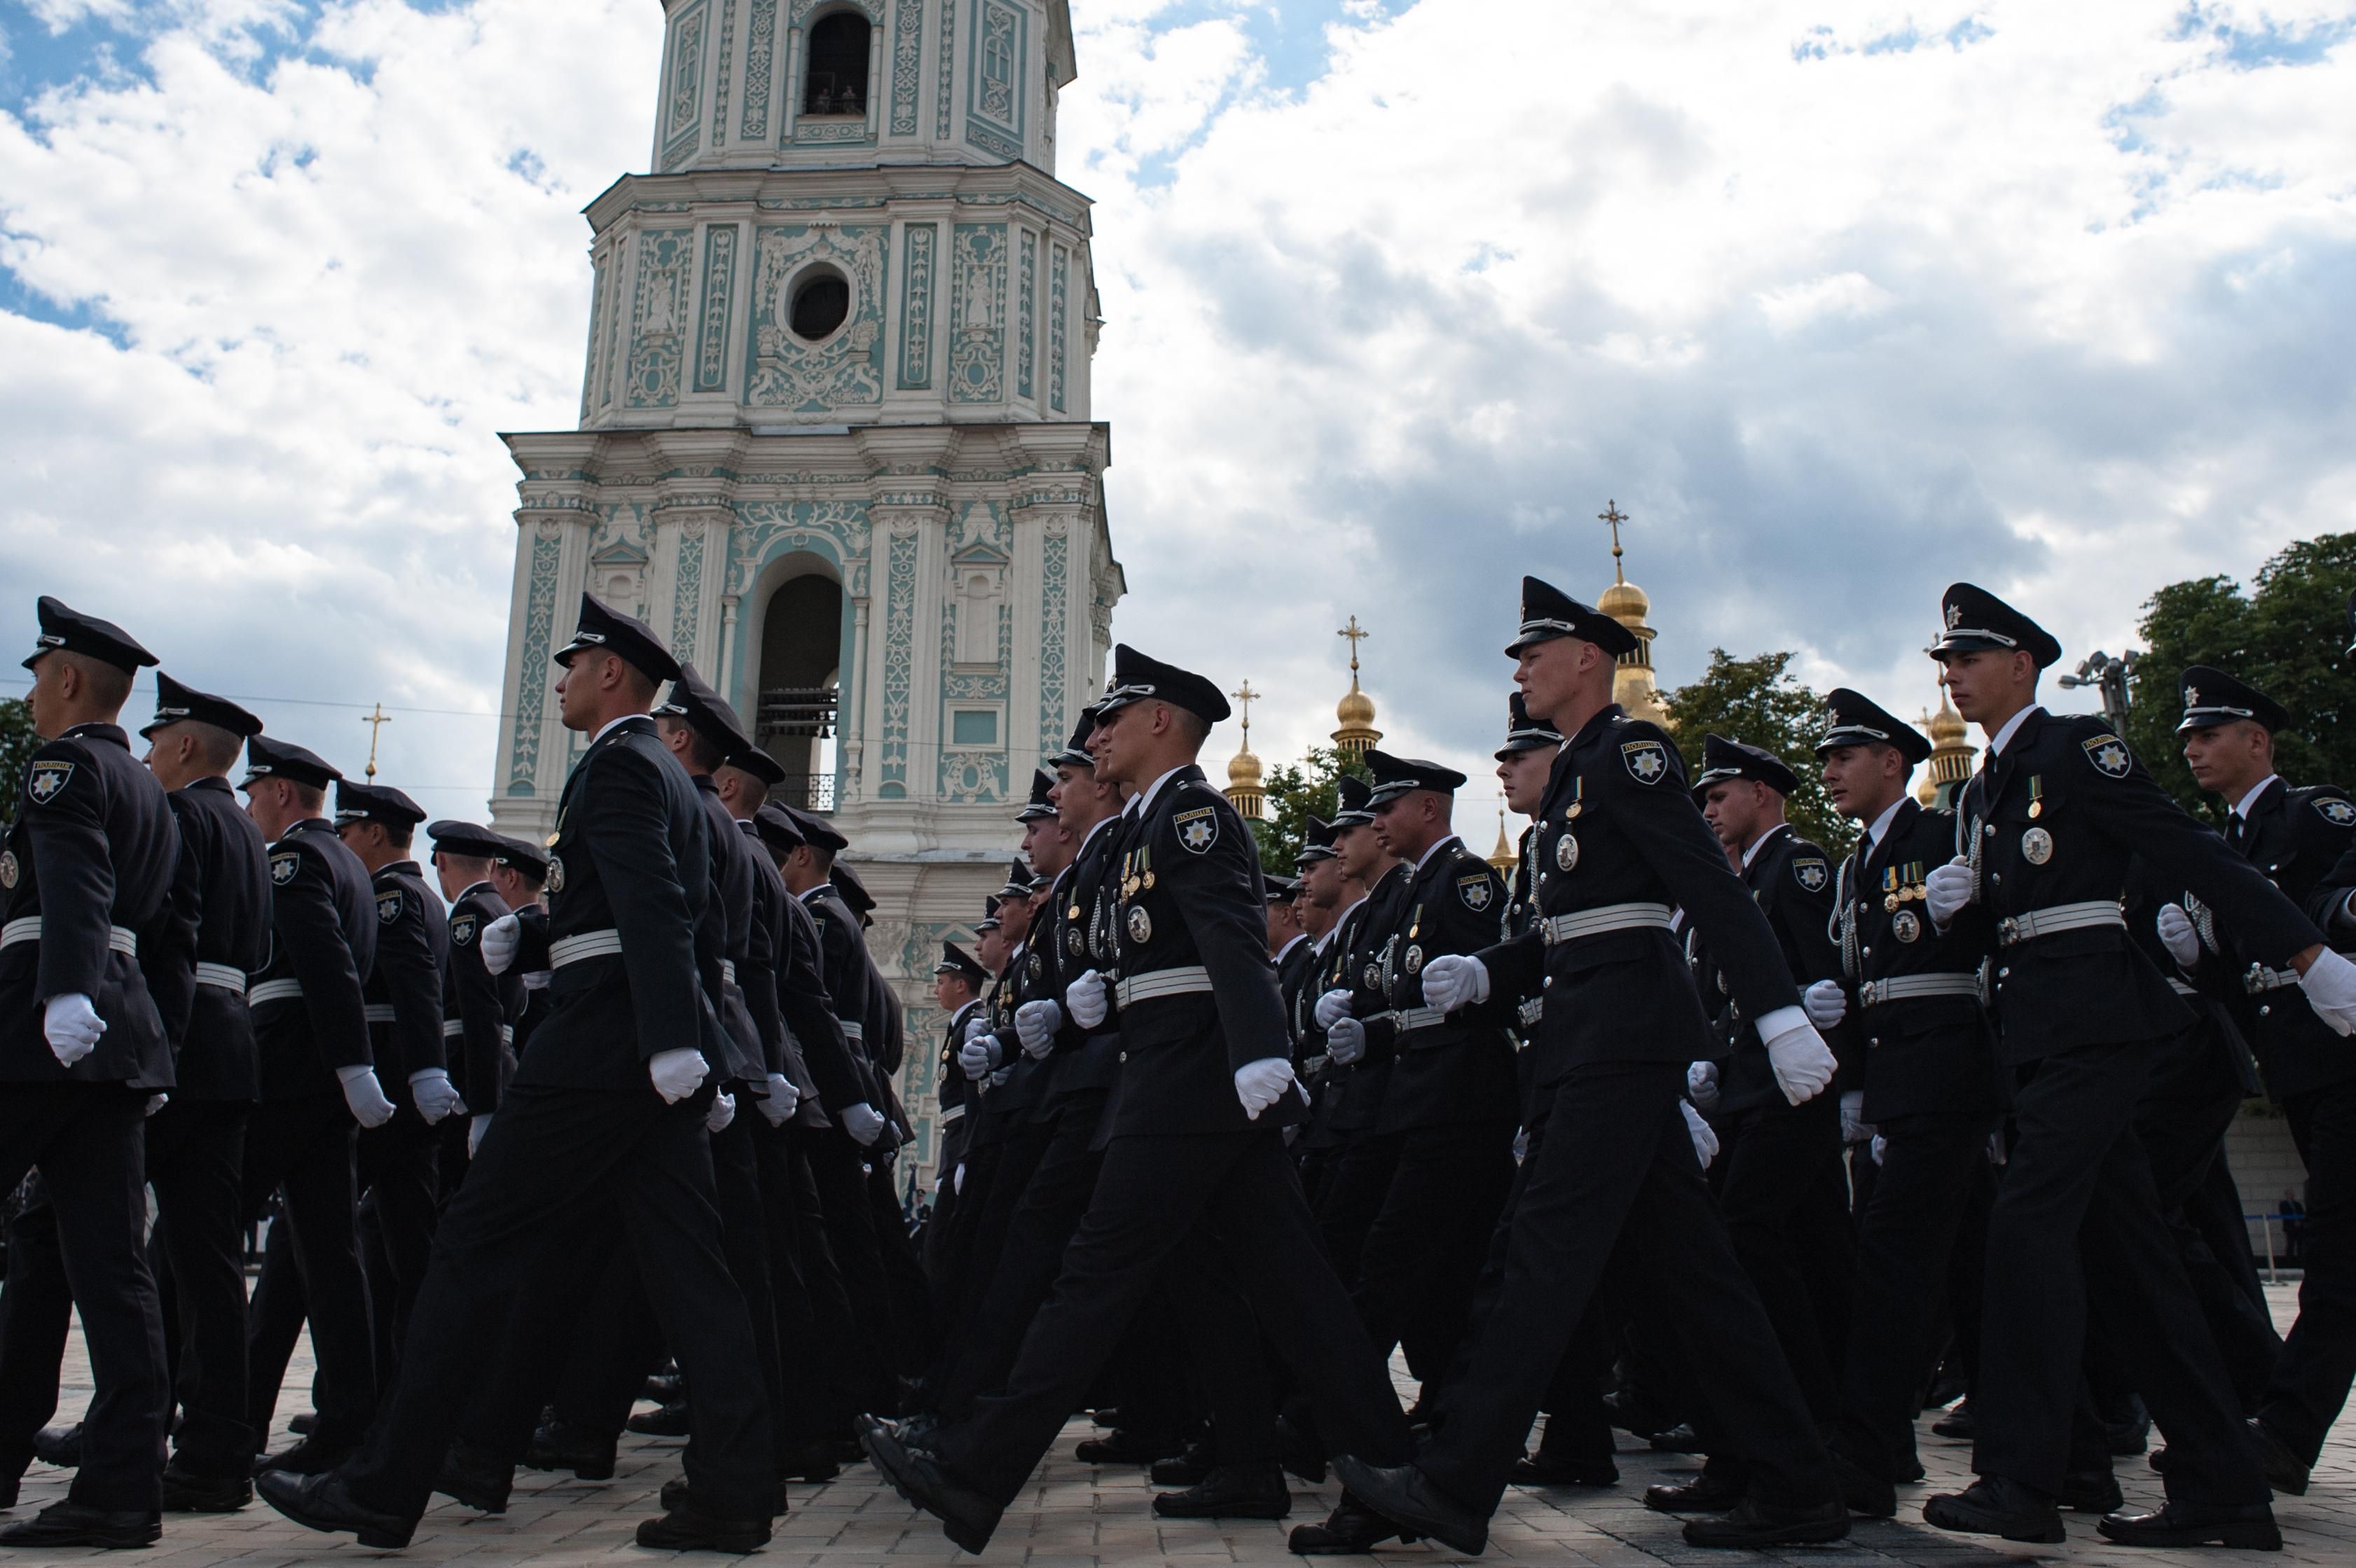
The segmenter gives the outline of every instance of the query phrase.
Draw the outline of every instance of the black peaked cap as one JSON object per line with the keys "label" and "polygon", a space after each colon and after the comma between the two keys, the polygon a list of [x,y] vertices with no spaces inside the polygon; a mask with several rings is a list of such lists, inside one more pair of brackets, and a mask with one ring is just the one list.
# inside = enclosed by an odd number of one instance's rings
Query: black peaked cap
{"label": "black peaked cap", "polygon": [[647,623],[614,609],[584,590],[582,599],[578,626],[572,640],[553,652],[551,658],[559,664],[568,664],[573,656],[585,649],[595,648],[616,654],[658,683],[677,679],[681,668]]}
{"label": "black peaked cap", "polygon": [[1337,839],[1340,829],[1371,824],[1373,819],[1369,805],[1373,786],[1356,776],[1344,774],[1337,781],[1339,809],[1332,822]]}
{"label": "black peaked cap", "polygon": [[340,772],[316,754],[301,746],[257,734],[247,738],[247,772],[240,787],[248,788],[264,778],[283,778],[306,787],[324,789],[342,778]]}
{"label": "black peaked cap", "polygon": [[1910,765],[1918,765],[1929,757],[1933,750],[1930,740],[1913,725],[1900,719],[1851,688],[1836,688],[1825,696],[1822,714],[1824,731],[1813,748],[1819,757],[1837,747],[1871,743],[1886,744],[1897,749]]}
{"label": "black peaked cap", "polygon": [[427,813],[403,792],[394,788],[345,779],[337,780],[335,821],[338,825],[370,821],[376,821],[397,826],[412,826],[425,821]]}
{"label": "black peaked cap", "polygon": [[48,653],[63,650],[90,657],[134,675],[139,668],[159,664],[159,660],[118,625],[74,610],[54,596],[41,596],[37,601],[37,618],[39,628],[35,650],[22,661],[22,667],[31,669]]}
{"label": "black peaked cap", "polygon": [[1795,791],[1798,780],[1790,768],[1772,754],[1761,748],[1711,733],[1705,735],[1703,768],[1690,787],[1697,799],[1715,784],[1736,779],[1745,779],[1760,782],[1787,797]]}
{"label": "black peaked cap", "polygon": [[1051,818],[1057,813],[1047,799],[1048,794],[1056,783],[1055,777],[1044,770],[1034,768],[1031,782],[1028,800],[1015,819],[1019,823]]}
{"label": "black peaked cap", "polygon": [[1212,725],[1230,717],[1230,706],[1215,682],[1143,654],[1124,643],[1114,650],[1114,670],[1106,694],[1096,706],[1099,715],[1147,698],[1185,709]]}
{"label": "black peaked cap", "polygon": [[1467,782],[1466,775],[1432,761],[1396,757],[1379,750],[1369,750],[1365,757],[1374,776],[1374,787],[1368,801],[1369,810],[1392,802],[1419,789],[1450,795]]}
{"label": "black peaked cap", "polygon": [[1565,738],[1558,730],[1548,722],[1533,719],[1528,714],[1523,694],[1517,691],[1510,695],[1508,730],[1504,743],[1494,756],[1501,761],[1519,753],[1540,748],[1558,748]]}
{"label": "black peaked cap", "polygon": [[941,961],[933,968],[936,975],[953,973],[964,978],[978,990],[988,982],[988,971],[980,961],[953,942],[943,941]]}
{"label": "black peaked cap", "polygon": [[756,749],[732,706],[712,689],[689,663],[681,663],[665,702],[653,710],[658,714],[680,719],[725,757]]}
{"label": "black peaked cap", "polygon": [[1517,656],[1527,646],[1558,638],[1573,637],[1594,643],[1616,658],[1636,650],[1637,637],[1616,619],[1531,575],[1523,579],[1520,630],[1505,650],[1507,656]]}
{"label": "black peaked cap", "polygon": [[2253,721],[2273,734],[2287,728],[2291,718],[2286,709],[2254,688],[2217,668],[2193,665],[2183,671],[2179,682],[2184,713],[2177,733],[2214,726],[2240,720]]}
{"label": "black peaked cap", "polygon": [[755,813],[753,819],[758,837],[776,854],[783,854],[805,844],[806,839],[789,813],[778,802],[765,803]]}
{"label": "black peaked cap", "polygon": [[2062,654],[2061,644],[2034,621],[1993,594],[1970,583],[1956,583],[1948,587],[1942,599],[1943,628],[1941,636],[1929,650],[1933,655],[1995,650],[2028,651],[2040,669],[2059,661]]}
{"label": "black peaked cap", "polygon": [[436,850],[468,858],[498,859],[509,841],[479,824],[458,820],[442,819],[426,823],[425,831]]}
{"label": "black peaked cap", "polygon": [[848,839],[824,819],[802,808],[778,803],[778,809],[789,818],[803,843],[821,850],[839,852],[848,846]]}
{"label": "black peaked cap", "polygon": [[154,718],[139,732],[144,738],[168,725],[185,721],[206,724],[245,738],[262,733],[262,722],[245,709],[226,699],[196,691],[158,670],[157,696]]}

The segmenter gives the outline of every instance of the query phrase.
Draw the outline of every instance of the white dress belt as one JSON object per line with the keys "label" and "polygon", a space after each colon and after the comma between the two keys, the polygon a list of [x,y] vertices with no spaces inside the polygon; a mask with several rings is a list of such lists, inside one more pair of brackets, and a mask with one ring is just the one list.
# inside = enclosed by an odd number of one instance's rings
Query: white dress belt
{"label": "white dress belt", "polygon": [[364,1015],[369,1024],[391,1024],[398,1020],[397,1007],[390,1004],[365,1004]]}
{"label": "white dress belt", "polygon": [[863,1043],[863,1025],[855,1021],[837,1019],[846,1039],[853,1043]]}
{"label": "white dress belt", "polygon": [[940,1108],[938,1119],[941,1123],[946,1124],[961,1118],[967,1113],[967,1107],[961,1103],[958,1103]]}
{"label": "white dress belt", "polygon": [[733,961],[723,959],[720,963],[723,983],[734,984],[737,982],[736,969]]}
{"label": "white dress belt", "polygon": [[1312,1074],[1323,1071],[1330,1059],[1327,1055],[1322,1053],[1303,1059],[1301,1069],[1302,1074]]}
{"label": "white dress belt", "polygon": [[1533,1027],[1539,1023],[1543,1015],[1544,997],[1534,997],[1520,1004],[1516,1012],[1517,1024],[1525,1029]]}
{"label": "white dress belt", "polygon": [[594,957],[621,954],[622,947],[618,929],[608,929],[583,933],[552,941],[550,950],[552,971]]}
{"label": "white dress belt", "polygon": [[247,993],[250,1005],[257,1005],[277,1000],[300,999],[303,993],[299,981],[292,979],[278,979],[252,984]]}
{"label": "white dress belt", "polygon": [[1871,1006],[1898,1000],[1944,996],[1967,996],[1978,1001],[1981,995],[1977,972],[1919,973],[1862,983],[1858,988],[1860,1006]]}
{"label": "white dress belt", "polygon": [[[459,1038],[464,1035],[465,1024],[463,1019],[445,1019],[442,1026],[443,1037],[446,1039]],[[513,1027],[503,1023],[499,1027],[499,1036],[503,1044],[512,1045]]]}
{"label": "white dress belt", "polygon": [[195,983],[230,991],[241,995],[247,992],[248,983],[245,972],[236,966],[203,961],[195,964]]}
{"label": "white dress belt", "polygon": [[2254,963],[2243,978],[2245,991],[2254,995],[2297,986],[2301,981],[2297,972],[2291,969],[2273,970],[2260,963]]}
{"label": "white dress belt", "polygon": [[1447,1016],[1443,1011],[1435,1007],[1426,1006],[1410,1009],[1398,1010],[1387,1015],[1395,1021],[1397,1032],[1402,1035],[1439,1026]]}
{"label": "white dress belt", "polygon": [[[41,940],[43,929],[43,916],[34,915],[7,921],[0,929],[0,949]],[[110,926],[109,948],[135,959],[137,952],[136,934],[129,929],[119,926]]]}
{"label": "white dress belt", "polygon": [[1999,945],[2007,947],[2039,937],[2072,930],[2109,927],[2125,928],[2126,920],[2120,906],[2115,900],[2093,900],[2050,907],[2000,918],[1996,932]]}
{"label": "white dress belt", "polygon": [[1540,923],[1542,944],[1549,946],[1582,938],[1626,929],[1655,929],[1666,931],[1673,929],[1671,909],[1665,904],[1633,901],[1545,918]]}
{"label": "white dress belt", "polygon": [[2167,983],[2172,990],[2181,996],[2197,999],[2201,994],[2197,988],[2183,980],[2173,977],[2167,977]]}
{"label": "white dress belt", "polygon": [[1153,972],[1121,979],[1115,984],[1118,1004],[1125,1008],[1140,1001],[1183,994],[1210,993],[1213,989],[1206,967],[1196,965]]}

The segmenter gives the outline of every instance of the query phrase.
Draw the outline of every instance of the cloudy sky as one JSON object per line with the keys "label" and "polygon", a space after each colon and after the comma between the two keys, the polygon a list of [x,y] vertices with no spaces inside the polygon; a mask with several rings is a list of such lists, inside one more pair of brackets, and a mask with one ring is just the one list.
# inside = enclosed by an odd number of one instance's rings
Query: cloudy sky
{"label": "cloudy sky", "polygon": [[[2288,539],[2356,525],[2356,12],[2346,0],[1862,4],[1650,0],[1073,0],[1081,79],[1063,101],[1062,177],[1094,199],[1105,317],[1094,413],[1114,426],[1110,517],[1131,587],[1115,635],[1262,690],[1255,748],[1274,762],[1323,735],[1344,682],[1344,617],[1369,625],[1366,682],[1399,748],[1478,766],[1501,723],[1504,639],[1525,570],[1591,597],[1610,578],[1605,500],[1628,512],[1629,575],[1654,595],[1664,684],[1695,674],[1711,647],[1795,650],[1811,682],[1852,681],[1909,712],[1934,696],[1922,656],[1944,583],[1968,575],[2018,599],[2079,654],[2122,646],[2156,585],[2215,570],[2243,577]],[[356,767],[380,700],[387,774],[436,811],[479,811],[487,783],[513,542],[513,471],[494,433],[573,424],[588,292],[583,203],[646,157],[661,11],[647,0],[0,0],[0,634],[29,645],[32,595],[46,590],[125,621],[199,684],[256,697],[272,727]]]}

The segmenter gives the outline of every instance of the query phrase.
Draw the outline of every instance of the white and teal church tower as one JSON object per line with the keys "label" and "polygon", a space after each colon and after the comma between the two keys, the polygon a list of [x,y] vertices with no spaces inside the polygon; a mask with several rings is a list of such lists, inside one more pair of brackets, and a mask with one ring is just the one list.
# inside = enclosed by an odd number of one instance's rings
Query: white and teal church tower
{"label": "white and teal church tower", "polygon": [[1067,0],[662,0],[667,23],[649,173],[626,175],[587,207],[594,274],[578,429],[504,437],[519,469],[517,544],[493,820],[501,832],[542,837],[582,740],[558,722],[549,653],[567,634],[583,588],[644,618],[727,697],[791,777],[781,792],[830,814],[853,844],[848,857],[879,904],[870,945],[910,1006],[905,1092],[912,1116],[927,1117],[936,1044],[928,981],[940,940],[968,937],[1016,841],[1012,821],[1042,754],[1058,747],[1101,682],[1122,572],[1112,553],[1101,488],[1110,433],[1090,418],[1090,366],[1098,329],[1087,199],[1055,178],[1057,95],[1076,75]]}

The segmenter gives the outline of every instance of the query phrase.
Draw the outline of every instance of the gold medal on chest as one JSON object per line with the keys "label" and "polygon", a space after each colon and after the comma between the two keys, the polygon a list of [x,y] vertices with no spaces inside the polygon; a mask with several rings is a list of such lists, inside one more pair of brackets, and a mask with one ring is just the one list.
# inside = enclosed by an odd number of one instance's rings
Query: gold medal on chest
{"label": "gold medal on chest", "polygon": [[558,842],[562,832],[552,832],[545,837],[544,847],[553,848]]}
{"label": "gold medal on chest", "polygon": [[1892,932],[1900,941],[1910,943],[1917,940],[1921,933],[1920,918],[1911,910],[1899,910],[1892,921]]}
{"label": "gold medal on chest", "polygon": [[2021,850],[2024,856],[2031,865],[2042,865],[2048,863],[2053,855],[2054,843],[2049,832],[2040,827],[2032,827],[2025,832],[2021,840]]}
{"label": "gold medal on chest", "polygon": [[1126,925],[1129,938],[1136,943],[1144,944],[1150,941],[1152,932],[1152,923],[1149,913],[1143,907],[1132,905],[1127,911]]}
{"label": "gold medal on chest", "polygon": [[1141,886],[1143,890],[1150,891],[1154,888],[1156,882],[1156,874],[1148,869],[1144,874],[1141,879]]}
{"label": "gold medal on chest", "polygon": [[1578,841],[1570,832],[1565,832],[1558,838],[1555,848],[1555,859],[1558,869],[1566,873],[1575,869],[1580,854]]}

